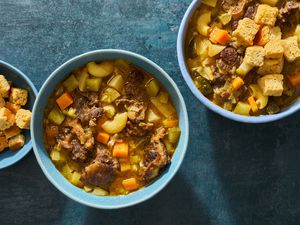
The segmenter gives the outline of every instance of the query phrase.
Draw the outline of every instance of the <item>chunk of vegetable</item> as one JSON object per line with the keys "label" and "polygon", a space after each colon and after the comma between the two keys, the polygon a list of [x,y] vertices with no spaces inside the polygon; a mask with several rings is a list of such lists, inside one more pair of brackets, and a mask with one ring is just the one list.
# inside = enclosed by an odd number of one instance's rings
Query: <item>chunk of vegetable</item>
{"label": "chunk of vegetable", "polygon": [[271,6],[275,6],[279,1],[280,0],[259,0],[262,2],[260,3],[266,4]]}
{"label": "chunk of vegetable", "polygon": [[116,90],[112,88],[108,88],[102,93],[101,100],[104,104],[105,103],[109,104],[116,100],[117,98],[121,96],[120,93]]}
{"label": "chunk of vegetable", "polygon": [[69,76],[63,83],[63,85],[67,90],[69,92],[71,92],[77,88],[79,84],[77,80],[74,75]]}
{"label": "chunk of vegetable", "polygon": [[163,126],[167,128],[171,128],[177,126],[178,126],[178,120],[176,119],[166,119],[162,122],[163,124]]}
{"label": "chunk of vegetable", "polygon": [[108,82],[108,86],[109,86],[115,89],[120,92],[122,92],[123,86],[124,80],[123,82],[123,77],[120,75],[116,75],[112,77]]}
{"label": "chunk of vegetable", "polygon": [[233,80],[232,85],[232,87],[236,90],[240,89],[244,84],[244,82],[242,78],[238,77],[237,77]]}
{"label": "chunk of vegetable", "polygon": [[152,109],[149,109],[146,114],[146,118],[147,122],[152,123],[154,123],[160,120],[161,118],[160,116],[155,113]]}
{"label": "chunk of vegetable", "polygon": [[125,113],[120,113],[116,114],[116,115],[113,120],[108,120],[102,124],[104,125],[100,126],[102,127],[104,131],[110,134],[113,134],[121,132],[126,126],[128,115],[127,117],[127,112],[123,112]]}
{"label": "chunk of vegetable", "polygon": [[209,57],[213,57],[217,55],[226,48],[226,46],[211,44],[210,44],[208,48],[208,55]]}
{"label": "chunk of vegetable", "polygon": [[126,162],[122,162],[121,164],[120,162],[120,168],[121,172],[126,172],[131,170],[131,166],[130,163]]}
{"label": "chunk of vegetable", "polygon": [[76,109],[71,107],[67,110],[65,110],[64,109],[63,114],[71,118],[76,118],[77,117],[76,113]]}
{"label": "chunk of vegetable", "polygon": [[94,190],[93,189],[91,186],[86,185],[85,184],[83,188],[86,192],[90,192]]}
{"label": "chunk of vegetable", "polygon": [[169,98],[169,94],[167,92],[163,91],[161,91],[158,96],[162,104],[163,103],[165,104],[168,103]]}
{"label": "chunk of vegetable", "polygon": [[157,80],[156,79],[152,79],[144,86],[146,86],[146,90],[147,92],[150,97],[154,97],[157,96],[158,93],[160,89],[160,86]]}
{"label": "chunk of vegetable", "polygon": [[68,93],[66,92],[60,96],[56,101],[56,102],[61,110],[63,110],[67,108],[71,105],[73,104],[73,99],[71,95]]}
{"label": "chunk of vegetable", "polygon": [[93,191],[91,193],[97,196],[104,196],[108,195],[108,192],[105,190],[101,188],[97,187],[95,187]]}
{"label": "chunk of vegetable", "polygon": [[71,179],[70,177],[70,182],[74,185],[78,186],[82,186],[83,185],[80,179],[81,178],[81,174],[75,171],[72,173]]}
{"label": "chunk of vegetable", "polygon": [[212,31],[209,36],[210,41],[216,44],[218,43],[223,45],[227,43],[230,39],[230,36],[226,30],[221,29],[217,27],[215,27]]}
{"label": "chunk of vegetable", "polygon": [[140,163],[142,159],[141,158],[140,156],[136,155],[132,156],[130,158],[130,163],[132,164],[136,164]]}
{"label": "chunk of vegetable", "polygon": [[159,98],[155,97],[152,97],[150,100],[151,102],[156,108],[163,116],[168,117],[172,116],[176,111],[175,109],[170,103],[164,104],[160,102]]}
{"label": "chunk of vegetable", "polygon": [[120,158],[127,158],[129,153],[129,146],[127,142],[118,142],[114,145],[113,150],[113,157]]}
{"label": "chunk of vegetable", "polygon": [[267,106],[266,110],[268,114],[273,115],[271,114],[275,114],[279,112],[280,112],[280,107],[276,104],[272,102]]}
{"label": "chunk of vegetable", "polygon": [[175,148],[172,143],[169,142],[168,139],[164,138],[166,139],[163,139],[163,141],[166,147],[168,155],[172,155],[174,153],[175,149]]}
{"label": "chunk of vegetable", "polygon": [[252,112],[256,113],[258,111],[258,107],[256,102],[253,96],[251,96],[248,98],[248,102],[251,107],[252,111]]}
{"label": "chunk of vegetable", "polygon": [[213,89],[211,85],[208,80],[201,76],[197,76],[194,80],[195,85],[200,91],[204,96],[207,96],[211,94],[212,92],[213,94]]}
{"label": "chunk of vegetable", "polygon": [[299,73],[291,75],[288,76],[288,79],[290,83],[294,86],[296,86],[300,84],[300,71]]}
{"label": "chunk of vegetable", "polygon": [[53,162],[58,163],[62,163],[66,162],[67,158],[66,159],[66,155],[56,149],[53,149],[50,154],[50,157]]}
{"label": "chunk of vegetable", "polygon": [[263,95],[263,93],[259,86],[255,84],[251,84],[249,87],[249,90],[254,98],[256,99],[256,104],[257,104],[259,109],[262,109],[266,107],[268,103],[268,96]]}
{"label": "chunk of vegetable", "polygon": [[55,108],[54,107],[50,113],[49,112],[48,118],[51,122],[57,125],[59,125],[64,121],[65,117],[65,116],[59,109]]}
{"label": "chunk of vegetable", "polygon": [[180,128],[178,127],[171,127],[173,128],[169,128],[168,131],[168,141],[171,143],[176,144],[178,142],[181,132]]}
{"label": "chunk of vegetable", "polygon": [[103,132],[99,132],[96,137],[96,140],[101,143],[103,144],[107,144],[110,138],[110,135],[107,133]]}
{"label": "chunk of vegetable", "polygon": [[221,15],[220,14],[219,19],[222,24],[222,25],[226,25],[231,21],[232,17],[232,15],[227,13],[225,13]]}
{"label": "chunk of vegetable", "polygon": [[116,111],[115,107],[112,105],[107,105],[103,107],[103,108],[105,112],[106,117],[110,119],[111,118],[115,115]]}
{"label": "chunk of vegetable", "polygon": [[253,69],[253,66],[248,64],[244,61],[242,63],[236,71],[237,74],[243,76],[244,76],[248,73]]}
{"label": "chunk of vegetable", "polygon": [[208,49],[211,44],[211,42],[206,38],[202,38],[199,36],[197,37],[196,37],[195,41],[196,51],[197,55],[198,55],[204,58],[208,56]]}
{"label": "chunk of vegetable", "polygon": [[98,129],[102,129],[102,125],[108,120],[106,116],[101,116],[97,121],[97,127]]}
{"label": "chunk of vegetable", "polygon": [[68,164],[65,164],[62,168],[62,175],[69,180],[72,178],[72,173],[73,171]]}
{"label": "chunk of vegetable", "polygon": [[209,6],[214,7],[216,7],[217,1],[218,0],[202,0],[201,3],[202,3]]}
{"label": "chunk of vegetable", "polygon": [[130,179],[126,179],[122,181],[122,184],[125,189],[129,191],[135,190],[138,189],[139,186],[137,182],[136,178],[128,178]]}
{"label": "chunk of vegetable", "polygon": [[84,68],[80,71],[80,72],[77,77],[79,85],[78,83],[78,86],[79,90],[82,92],[86,91],[86,82],[89,77],[89,75],[86,67]]}
{"label": "chunk of vegetable", "polygon": [[245,116],[249,116],[250,114],[251,106],[246,103],[242,102],[238,102],[233,112],[237,114],[243,115]]}
{"label": "chunk of vegetable", "polygon": [[208,25],[211,21],[211,11],[207,11],[207,12],[200,13],[202,14],[198,17],[197,24],[197,30],[200,34],[204,36],[208,36],[208,32],[210,28]]}
{"label": "chunk of vegetable", "polygon": [[86,82],[86,89],[90,91],[98,92],[100,88],[102,80],[102,78],[90,78],[92,79],[87,79]]}
{"label": "chunk of vegetable", "polygon": [[91,62],[87,64],[87,68],[89,73],[94,76],[97,77],[101,77],[99,78],[105,77],[112,74],[114,70],[114,67],[112,62],[106,61],[104,61],[99,64],[95,63],[96,62]]}

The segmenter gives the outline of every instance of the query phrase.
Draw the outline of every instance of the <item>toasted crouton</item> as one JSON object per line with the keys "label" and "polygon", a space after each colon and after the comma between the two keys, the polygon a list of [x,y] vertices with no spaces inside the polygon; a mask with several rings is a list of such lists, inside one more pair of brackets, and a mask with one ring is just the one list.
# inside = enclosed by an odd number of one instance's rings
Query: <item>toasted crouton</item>
{"label": "toasted crouton", "polygon": [[31,112],[28,110],[23,109],[19,109],[16,114],[15,119],[16,117],[16,124],[19,128],[24,129],[30,129]]}
{"label": "toasted crouton", "polygon": [[281,58],[277,59],[265,59],[264,61],[264,65],[260,67],[259,68],[257,72],[257,73],[261,75],[272,74],[280,74],[282,72],[284,64],[284,60],[283,55]]}
{"label": "toasted crouton", "polygon": [[298,40],[297,36],[293,36],[286,39],[282,40],[282,44],[284,49],[284,55],[287,61],[292,62],[296,60],[296,59],[300,57],[300,50],[298,44]]}
{"label": "toasted crouton", "polygon": [[258,6],[256,15],[255,16],[254,20],[257,24],[264,25],[268,25],[273,27],[275,24],[277,17],[279,11],[277,7],[272,7],[268,5],[264,4],[262,4]]}
{"label": "toasted crouton", "polygon": [[270,40],[270,27],[268,26],[263,26],[256,35],[254,42],[255,42],[255,45],[263,46],[269,42]]}
{"label": "toasted crouton", "polygon": [[283,92],[283,75],[279,74],[269,74],[271,75],[266,75],[261,78],[258,79],[258,84],[262,90],[264,95],[269,96],[281,96]]}
{"label": "toasted crouton", "polygon": [[24,89],[18,88],[12,88],[11,91],[10,98],[10,102],[23,106],[27,103],[28,91]]}
{"label": "toasted crouton", "polygon": [[8,144],[9,148],[14,151],[15,151],[23,147],[25,143],[25,136],[21,134],[18,135],[9,139]]}
{"label": "toasted crouton", "polygon": [[0,136],[0,152],[2,152],[7,146],[8,148],[8,143],[7,139],[3,136]]}
{"label": "toasted crouton", "polygon": [[252,20],[248,18],[245,18],[239,21],[237,29],[233,31],[233,36],[237,38],[238,43],[242,45],[249,46],[253,45],[253,41],[255,37],[255,36],[259,30],[260,26],[257,24]]}
{"label": "toasted crouton", "polygon": [[15,125],[9,128],[4,131],[4,136],[5,134],[6,139],[8,139],[17,135],[21,133],[21,129],[17,126]]}
{"label": "toasted crouton", "polygon": [[264,57],[265,55],[264,48],[260,46],[251,46],[253,47],[248,47],[246,50],[245,57],[244,59],[247,64],[255,67],[258,66],[262,66],[264,62]]}
{"label": "toasted crouton", "polygon": [[0,98],[0,108],[4,107],[6,103],[5,102],[5,101],[1,95]]}
{"label": "toasted crouton", "polygon": [[272,59],[281,58],[283,55],[284,49],[280,40],[272,40],[266,44],[264,48],[265,50],[265,57],[268,58],[274,58]]}
{"label": "toasted crouton", "polygon": [[0,110],[0,130],[3,131],[9,128],[14,125],[15,121],[15,117],[13,113],[11,111],[4,107],[3,106]]}
{"label": "toasted crouton", "polygon": [[5,107],[11,111],[12,113],[16,114],[17,112],[21,107],[21,106],[10,102],[6,102]]}
{"label": "toasted crouton", "polygon": [[1,96],[5,98],[9,96],[10,86],[9,82],[6,79],[3,75],[0,75],[0,96]]}

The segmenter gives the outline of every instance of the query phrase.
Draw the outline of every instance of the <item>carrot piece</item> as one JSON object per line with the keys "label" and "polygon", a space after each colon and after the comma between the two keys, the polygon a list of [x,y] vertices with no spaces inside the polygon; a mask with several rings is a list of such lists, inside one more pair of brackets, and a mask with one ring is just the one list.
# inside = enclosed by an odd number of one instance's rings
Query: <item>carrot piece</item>
{"label": "carrot piece", "polygon": [[68,93],[66,92],[60,96],[56,101],[56,102],[61,110],[63,110],[70,106],[72,103],[73,105],[73,99],[71,95]]}
{"label": "carrot piece", "polygon": [[238,77],[237,77],[233,80],[232,85],[235,90],[237,90],[243,86],[244,84],[244,82],[242,78]]}
{"label": "carrot piece", "polygon": [[107,121],[107,117],[105,116],[101,116],[97,121],[97,127],[98,129],[102,129],[102,125]]}
{"label": "carrot piece", "polygon": [[128,152],[129,148],[128,143],[124,142],[118,142],[120,143],[116,143],[113,148],[113,157],[120,158],[127,158],[128,156]]}
{"label": "carrot piece", "polygon": [[128,178],[130,179],[126,179],[122,181],[122,184],[125,189],[129,191],[136,190],[139,186],[137,181],[136,178]]}
{"label": "carrot piece", "polygon": [[300,83],[300,73],[299,73],[292,75],[288,76],[288,79],[293,86],[299,85]]}
{"label": "carrot piece", "polygon": [[96,137],[96,140],[101,143],[103,144],[107,144],[109,140],[110,136],[110,135],[104,132],[99,132]]}
{"label": "carrot piece", "polygon": [[163,125],[167,128],[171,128],[177,126],[178,126],[178,120],[176,119],[167,119],[163,121]]}
{"label": "carrot piece", "polygon": [[251,96],[248,98],[248,102],[251,107],[252,110],[255,114],[258,110],[258,107],[256,102],[253,96]]}
{"label": "carrot piece", "polygon": [[227,31],[219,28],[215,27],[210,34],[210,38],[209,36],[210,41],[212,41],[212,42],[217,44],[218,43],[223,45],[227,43],[230,39],[230,36]]}

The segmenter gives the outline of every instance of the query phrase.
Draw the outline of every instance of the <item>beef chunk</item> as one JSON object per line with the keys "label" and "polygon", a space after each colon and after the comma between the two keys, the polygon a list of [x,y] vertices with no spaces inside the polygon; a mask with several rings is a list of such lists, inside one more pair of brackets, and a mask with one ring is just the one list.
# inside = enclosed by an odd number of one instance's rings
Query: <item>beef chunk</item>
{"label": "beef chunk", "polygon": [[232,15],[234,19],[238,19],[242,17],[243,17],[245,11],[245,7],[246,7],[248,3],[252,2],[252,0],[222,0],[221,5],[222,9],[226,12],[227,12]]}
{"label": "beef chunk", "polygon": [[296,0],[286,0],[283,4],[281,8],[279,10],[279,21],[282,23],[287,22],[288,19],[294,14],[298,11],[300,10],[300,2]]}
{"label": "beef chunk", "polygon": [[166,134],[166,129],[162,127],[161,127],[157,129],[155,133],[151,138],[150,142],[147,146],[145,150],[144,160],[142,161],[139,173],[139,176],[142,181],[148,181],[154,178],[159,174],[160,170],[164,168],[170,161],[170,159],[167,154],[166,148],[162,141],[161,140]]}
{"label": "beef chunk", "polygon": [[254,18],[256,14],[257,9],[259,4],[255,3],[251,4],[248,6],[244,15],[244,18],[248,18],[254,20]]}
{"label": "beef chunk", "polygon": [[137,123],[145,119],[145,113],[147,109],[147,107],[145,103],[137,100],[126,97],[119,99],[116,100],[116,105],[118,106],[122,105],[126,105],[126,107],[128,111],[128,118],[133,122]]}
{"label": "beef chunk", "polygon": [[132,99],[137,99],[142,101],[146,98],[146,94],[143,85],[144,77],[143,72],[137,69],[136,69],[132,71],[131,71],[126,79],[126,81],[124,85],[124,89],[127,96],[134,98]]}
{"label": "beef chunk", "polygon": [[71,156],[71,157],[74,161],[83,162],[87,160],[89,152],[86,148],[79,143],[78,139],[73,139],[71,142],[72,147]]}
{"label": "beef chunk", "polygon": [[216,65],[219,70],[222,74],[231,74],[233,70],[233,67],[237,68],[242,62],[243,58],[242,57],[237,51],[235,48],[231,47],[226,47],[220,54],[220,58],[216,60]]}
{"label": "beef chunk", "polygon": [[144,136],[153,129],[153,123],[147,123],[141,122],[135,123],[129,120],[128,122],[127,120],[127,124],[125,129],[125,133],[127,136],[131,136],[140,137]]}
{"label": "beef chunk", "polygon": [[119,169],[119,165],[118,160],[115,159],[111,157],[111,154],[109,150],[103,145],[98,144],[100,145],[97,145],[96,156],[95,160],[92,161],[89,165],[85,167],[84,172],[81,177],[81,180],[88,184],[95,186],[105,186],[113,182],[118,173]]}

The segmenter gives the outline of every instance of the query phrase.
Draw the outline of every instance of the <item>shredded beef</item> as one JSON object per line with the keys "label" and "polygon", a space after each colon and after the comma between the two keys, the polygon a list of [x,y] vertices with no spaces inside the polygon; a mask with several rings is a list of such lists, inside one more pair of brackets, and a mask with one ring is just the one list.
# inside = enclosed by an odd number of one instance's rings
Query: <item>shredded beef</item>
{"label": "shredded beef", "polygon": [[122,105],[126,105],[126,107],[128,111],[128,118],[132,121],[136,123],[137,123],[145,119],[145,113],[147,109],[147,107],[145,103],[144,102],[133,99],[126,97],[119,99],[116,100],[116,105],[118,106]]}
{"label": "shredded beef", "polygon": [[128,136],[132,136],[139,137],[144,136],[153,129],[154,124],[153,123],[149,123],[141,122],[135,123],[129,120],[127,123],[125,130],[125,134]]}
{"label": "shredded beef", "polygon": [[86,148],[79,143],[78,139],[73,139],[71,142],[72,147],[71,156],[71,157],[74,161],[83,162],[87,160],[89,152]]}

